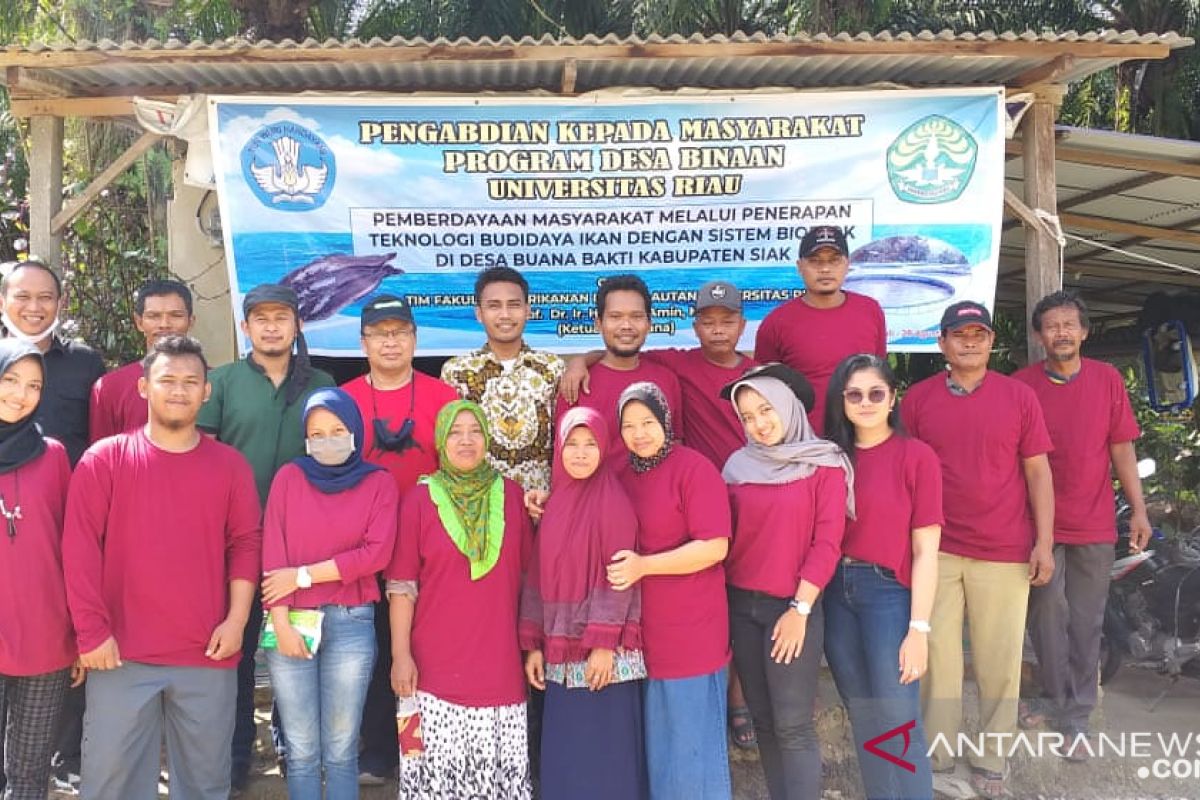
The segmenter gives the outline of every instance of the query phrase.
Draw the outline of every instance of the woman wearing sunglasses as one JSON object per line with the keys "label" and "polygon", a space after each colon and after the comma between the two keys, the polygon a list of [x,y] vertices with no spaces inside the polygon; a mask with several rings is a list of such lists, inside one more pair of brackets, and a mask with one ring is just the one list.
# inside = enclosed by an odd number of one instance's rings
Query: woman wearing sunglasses
{"label": "woman wearing sunglasses", "polygon": [[72,675],[76,686],[83,681],[83,671],[76,667],[76,647],[68,610],[61,555],[61,543],[70,469],[64,446],[44,436],[34,419],[43,391],[43,358],[36,346],[11,338],[0,342],[0,532],[0,591],[6,613],[0,616],[0,724],[5,743],[4,773],[8,783],[6,797],[21,800],[40,800],[47,797],[53,734]]}
{"label": "woman wearing sunglasses", "polygon": [[[941,470],[933,449],[903,433],[899,416],[896,378],[887,363],[874,355],[862,354],[847,357],[834,372],[827,394],[825,433],[854,460],[856,516],[848,521],[842,545],[843,557],[824,595],[826,629],[825,654],[852,723],[866,796],[872,800],[926,800],[932,796],[932,779],[920,713],[918,682],[927,667],[927,634],[937,580],[937,563],[942,515]],[[873,746],[913,765],[914,772],[864,750],[864,743],[902,727],[905,735],[894,735]]]}

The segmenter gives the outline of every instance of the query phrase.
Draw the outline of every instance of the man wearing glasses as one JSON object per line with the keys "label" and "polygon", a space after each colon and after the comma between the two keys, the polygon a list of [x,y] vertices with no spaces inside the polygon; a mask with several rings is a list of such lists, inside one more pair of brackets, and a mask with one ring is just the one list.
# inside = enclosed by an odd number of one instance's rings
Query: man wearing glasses
{"label": "man wearing glasses", "polygon": [[[378,295],[363,307],[360,324],[361,346],[368,362],[369,372],[341,386],[356,402],[365,422],[364,459],[388,469],[402,494],[415,485],[419,476],[438,470],[434,433],[436,416],[445,404],[459,398],[454,388],[413,368],[418,328],[407,300],[393,295]],[[387,605],[385,600],[377,606],[375,618],[378,654],[364,709],[362,728],[362,752],[359,760],[361,785],[380,785],[393,775],[398,762],[393,694],[390,687],[391,647]]]}

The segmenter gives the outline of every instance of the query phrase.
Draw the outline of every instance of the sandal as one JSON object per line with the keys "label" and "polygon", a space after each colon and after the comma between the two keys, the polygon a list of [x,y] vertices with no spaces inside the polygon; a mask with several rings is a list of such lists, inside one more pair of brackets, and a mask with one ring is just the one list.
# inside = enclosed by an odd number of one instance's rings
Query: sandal
{"label": "sandal", "polygon": [[757,746],[757,738],[752,717],[749,710],[746,706],[729,708],[729,725],[732,741],[739,748],[745,750],[754,750]]}
{"label": "sandal", "polygon": [[988,800],[1000,800],[1011,796],[1005,786],[1005,779],[1004,774],[978,767],[971,767],[970,774],[970,783],[973,790],[982,797]]}
{"label": "sandal", "polygon": [[1021,728],[1027,730],[1037,729],[1043,727],[1049,719],[1049,715],[1044,710],[1039,702],[1035,700],[1023,700],[1019,702],[1018,719],[1018,723]]}

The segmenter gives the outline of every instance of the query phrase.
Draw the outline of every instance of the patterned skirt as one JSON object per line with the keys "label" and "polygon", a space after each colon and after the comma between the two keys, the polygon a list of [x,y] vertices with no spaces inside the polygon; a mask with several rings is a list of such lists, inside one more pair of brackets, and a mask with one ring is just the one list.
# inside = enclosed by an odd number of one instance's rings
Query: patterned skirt
{"label": "patterned skirt", "polygon": [[399,800],[459,800],[463,798],[491,798],[495,800],[531,800],[532,794],[528,748],[526,707],[524,703],[490,707],[467,707],[442,700],[431,694],[417,691],[424,745],[424,754],[401,756],[399,772]]}

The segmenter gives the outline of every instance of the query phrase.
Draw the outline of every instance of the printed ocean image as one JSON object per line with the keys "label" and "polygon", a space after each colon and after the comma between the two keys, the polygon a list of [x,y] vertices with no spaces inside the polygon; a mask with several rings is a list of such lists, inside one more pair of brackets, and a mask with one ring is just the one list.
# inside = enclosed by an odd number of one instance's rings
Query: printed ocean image
{"label": "printed ocean image", "polygon": [[[308,319],[304,328],[312,352],[324,355],[359,355],[359,314],[371,297],[383,293],[403,295],[412,301],[419,329],[419,355],[445,355],[478,346],[483,336],[471,303],[476,270],[458,269],[416,273],[406,266],[403,251],[388,259],[377,253],[354,255],[350,233],[286,233],[238,233],[233,240],[236,270],[235,315],[240,316],[241,294],[259,283],[276,282],[306,266],[292,281],[300,292]],[[875,226],[871,242],[853,242],[853,264],[846,288],[876,297],[884,308],[891,334],[890,346],[900,349],[931,349],[941,311],[965,291],[978,290],[972,274],[992,257],[991,228],[987,225]],[[728,279],[748,294],[744,312],[749,322],[742,346],[751,347],[757,324],[781,301],[798,294],[804,288],[794,263],[760,264],[727,263],[717,267],[634,269],[660,297],[656,300],[651,346],[693,346],[690,293],[707,280]],[[564,352],[600,347],[600,337],[590,330],[597,281],[618,270],[564,270],[523,269],[530,284],[535,315],[526,329],[529,345]]]}

